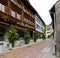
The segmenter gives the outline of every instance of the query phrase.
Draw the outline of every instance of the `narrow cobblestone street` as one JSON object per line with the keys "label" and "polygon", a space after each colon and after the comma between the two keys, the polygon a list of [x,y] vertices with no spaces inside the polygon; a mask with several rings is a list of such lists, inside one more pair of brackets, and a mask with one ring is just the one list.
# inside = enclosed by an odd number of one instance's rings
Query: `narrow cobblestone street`
{"label": "narrow cobblestone street", "polygon": [[20,58],[57,58],[53,55],[54,51],[54,47],[52,46],[54,46],[52,40],[50,39],[46,39],[48,40],[44,40],[37,43],[33,45],[23,48],[21,51],[23,51],[22,55],[21,53],[22,57]]}
{"label": "narrow cobblestone street", "polygon": [[[46,39],[48,40],[43,40],[39,41],[36,43],[29,45],[25,46],[27,47],[19,48],[15,49],[9,52],[5,53],[3,58],[56,58],[55,55],[52,54],[56,53],[54,51],[54,44],[52,39]],[[0,56],[1,58],[3,57],[1,56]],[[6,57],[6,55],[7,55],[7,56]]]}

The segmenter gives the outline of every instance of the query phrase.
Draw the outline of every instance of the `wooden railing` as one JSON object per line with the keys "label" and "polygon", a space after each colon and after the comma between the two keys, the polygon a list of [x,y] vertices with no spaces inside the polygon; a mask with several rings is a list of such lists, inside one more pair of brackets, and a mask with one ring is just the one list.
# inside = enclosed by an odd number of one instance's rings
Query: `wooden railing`
{"label": "wooden railing", "polygon": [[24,10],[23,11],[33,18],[35,17],[24,8]]}

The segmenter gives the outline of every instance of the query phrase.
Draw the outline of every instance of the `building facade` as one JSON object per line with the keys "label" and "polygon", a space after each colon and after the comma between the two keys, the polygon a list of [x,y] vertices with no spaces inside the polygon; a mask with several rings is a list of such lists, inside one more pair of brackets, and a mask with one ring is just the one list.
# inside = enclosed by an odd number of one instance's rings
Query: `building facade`
{"label": "building facade", "polygon": [[17,29],[20,36],[23,37],[24,37],[24,30],[26,29],[30,32],[30,36],[33,37],[33,32],[35,29],[35,15],[36,11],[35,10],[30,4],[27,0],[3,0],[5,1],[1,0],[0,1],[0,41],[3,45],[4,41],[6,41],[7,37],[7,34],[6,34],[10,25],[12,24],[16,26],[16,30]]}
{"label": "building facade", "polygon": [[57,54],[58,58],[60,58],[60,1],[59,1],[55,4],[55,8],[56,18],[56,42],[57,50]]}
{"label": "building facade", "polygon": [[7,33],[9,26],[13,24],[14,25],[16,26],[16,30],[17,29],[20,36],[20,37],[24,37],[24,31],[26,28],[29,32],[32,39],[33,37],[33,31],[35,31],[35,30],[39,32],[41,34],[45,33],[44,32],[44,25],[45,25],[41,18],[40,17],[35,10],[31,5],[29,2],[29,0],[3,0],[5,1],[1,0],[0,1],[0,45],[2,42],[2,46],[3,44],[4,46],[8,44],[5,42],[9,42],[7,40]]}
{"label": "building facade", "polygon": [[39,34],[40,37],[42,37],[44,32],[44,28],[45,24],[39,15],[38,13],[35,17],[35,29]]}
{"label": "building facade", "polygon": [[54,29],[54,37],[56,45],[55,46],[55,55],[59,57],[57,58],[60,58],[60,28],[59,30],[60,26],[60,1],[56,1],[58,2],[56,3],[55,4],[51,10],[52,13],[51,14],[53,19],[53,23],[54,27],[53,25]]}
{"label": "building facade", "polygon": [[46,37],[49,37],[53,32],[53,28],[51,23],[50,25],[46,26]]}

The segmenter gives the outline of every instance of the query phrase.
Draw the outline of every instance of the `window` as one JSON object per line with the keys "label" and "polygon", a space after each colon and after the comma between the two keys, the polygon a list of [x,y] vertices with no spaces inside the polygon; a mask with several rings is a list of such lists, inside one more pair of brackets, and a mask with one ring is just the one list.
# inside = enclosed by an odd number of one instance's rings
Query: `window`
{"label": "window", "polygon": [[14,18],[15,17],[15,13],[12,9],[11,14]]}
{"label": "window", "polygon": [[0,11],[1,9],[1,2],[0,4]]}
{"label": "window", "polygon": [[26,21],[26,18],[24,18],[24,21]]}
{"label": "window", "polygon": [[32,24],[32,23],[29,19],[29,23]]}
{"label": "window", "polygon": [[4,5],[2,5],[2,10],[4,13],[5,10]]}
{"label": "window", "polygon": [[5,8],[3,4],[0,3],[0,10],[3,12],[5,12]]}
{"label": "window", "polygon": [[17,14],[17,19],[21,20],[20,19],[20,15],[18,14]]}
{"label": "window", "polygon": [[39,25],[36,24],[36,28],[39,29]]}

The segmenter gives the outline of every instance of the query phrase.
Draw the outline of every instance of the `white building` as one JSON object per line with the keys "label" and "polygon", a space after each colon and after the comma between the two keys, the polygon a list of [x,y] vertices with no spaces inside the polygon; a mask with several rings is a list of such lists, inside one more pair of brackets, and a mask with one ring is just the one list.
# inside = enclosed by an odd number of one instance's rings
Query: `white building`
{"label": "white building", "polygon": [[40,34],[40,36],[42,36],[44,32],[44,26],[45,24],[39,15],[37,14],[35,17],[35,30],[39,32]]}
{"label": "white building", "polygon": [[52,34],[53,30],[52,24],[51,24],[47,26],[46,27],[46,37],[50,36]]}

